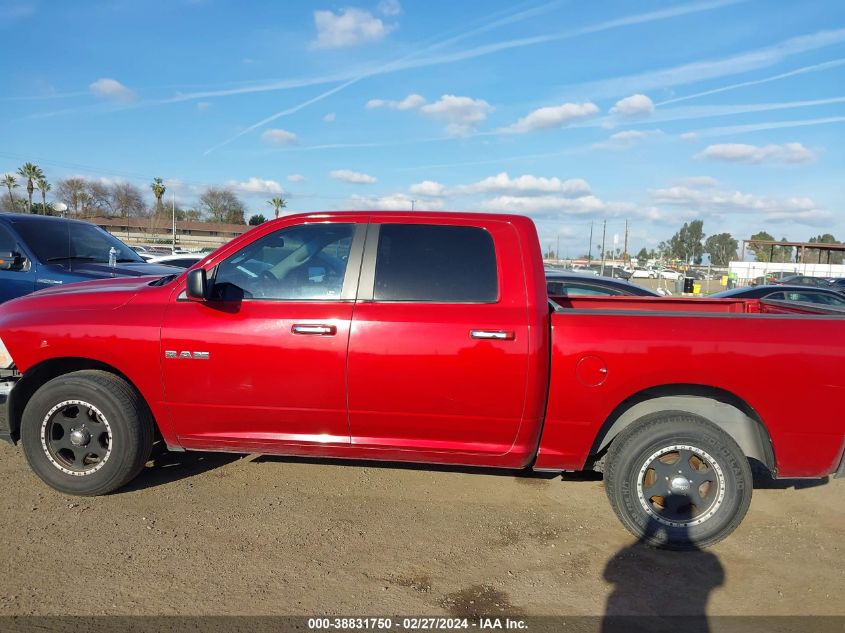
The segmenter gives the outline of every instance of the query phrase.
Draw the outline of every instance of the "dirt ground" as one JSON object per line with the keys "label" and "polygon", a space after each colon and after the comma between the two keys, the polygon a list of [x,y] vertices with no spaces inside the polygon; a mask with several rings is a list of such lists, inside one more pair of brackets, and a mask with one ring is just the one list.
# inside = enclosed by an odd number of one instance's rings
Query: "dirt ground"
{"label": "dirt ground", "polygon": [[600,479],[584,476],[553,476],[198,453],[160,455],[129,488],[102,498],[73,498],[52,491],[31,474],[19,449],[0,447],[0,478],[7,489],[0,502],[0,561],[0,614],[189,614],[406,615],[410,614],[571,615],[681,613],[703,609],[709,614],[845,614],[845,548],[844,480],[817,486],[807,482],[759,482],[746,520],[729,539],[705,552],[658,552],[637,544],[619,524],[608,506]]}

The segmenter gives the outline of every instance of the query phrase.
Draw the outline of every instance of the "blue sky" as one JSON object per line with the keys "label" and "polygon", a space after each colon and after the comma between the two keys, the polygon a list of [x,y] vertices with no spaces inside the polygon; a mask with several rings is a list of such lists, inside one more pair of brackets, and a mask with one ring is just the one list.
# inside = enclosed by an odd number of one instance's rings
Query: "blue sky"
{"label": "blue sky", "polygon": [[760,229],[798,241],[826,231],[845,238],[845,4],[839,0],[575,1],[477,2],[385,0],[255,2],[215,0],[0,0],[0,71],[5,79],[0,99],[0,174],[30,160],[42,166],[52,182],[69,174],[146,184],[161,175],[182,206],[191,206],[204,186],[226,184],[238,190],[252,212],[272,212],[265,200],[282,191],[292,211],[359,208],[451,209],[525,213],[536,220],[545,246],[560,239],[561,255],[577,256],[586,251],[590,224],[607,220],[608,244],[630,224],[631,251],[667,239],[684,221],[701,217],[707,234],[726,231],[743,238]]}

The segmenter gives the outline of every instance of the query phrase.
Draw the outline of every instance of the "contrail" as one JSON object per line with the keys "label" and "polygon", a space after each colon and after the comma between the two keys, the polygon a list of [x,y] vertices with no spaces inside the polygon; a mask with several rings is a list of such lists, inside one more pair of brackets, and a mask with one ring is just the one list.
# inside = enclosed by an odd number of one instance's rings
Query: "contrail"
{"label": "contrail", "polygon": [[632,25],[667,19],[683,15],[705,11],[739,3],[747,0],[708,0],[706,1],[624,17],[577,29],[547,35],[516,39],[492,44],[440,56],[409,61],[418,56],[493,28],[531,17],[559,3],[555,2],[532,9],[520,11],[472,30],[412,52],[393,62],[380,66],[356,76],[336,87],[297,105],[273,114],[241,131],[204,152],[207,155],[262,126],[277,119],[294,113],[367,78],[399,70],[451,63],[515,48],[574,38],[585,35]]}

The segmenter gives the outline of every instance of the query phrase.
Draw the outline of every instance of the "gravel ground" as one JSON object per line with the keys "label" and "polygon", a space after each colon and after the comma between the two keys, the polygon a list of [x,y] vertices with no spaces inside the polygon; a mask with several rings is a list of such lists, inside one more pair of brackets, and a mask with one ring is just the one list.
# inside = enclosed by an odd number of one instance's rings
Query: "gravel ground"
{"label": "gravel ground", "polygon": [[30,473],[19,450],[0,446],[0,476],[9,490],[0,503],[1,544],[0,615],[41,614],[192,614],[403,615],[407,614],[568,615],[687,613],[705,610],[709,614],[845,614],[845,529],[842,479],[827,483],[759,481],[747,519],[728,540],[702,553],[657,552],[636,543],[615,520],[598,479],[591,476],[542,476],[500,472],[197,453],[160,454],[128,489],[102,498],[74,498],[55,493]]}

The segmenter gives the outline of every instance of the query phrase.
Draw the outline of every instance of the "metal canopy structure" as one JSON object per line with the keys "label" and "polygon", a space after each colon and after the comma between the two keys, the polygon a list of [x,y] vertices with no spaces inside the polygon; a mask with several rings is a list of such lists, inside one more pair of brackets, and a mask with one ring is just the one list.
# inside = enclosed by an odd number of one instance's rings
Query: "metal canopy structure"
{"label": "metal canopy structure", "polygon": [[795,248],[795,263],[807,263],[805,257],[807,250],[818,251],[818,263],[822,263],[822,253],[827,252],[827,259],[826,263],[830,264],[830,257],[832,252],[837,251],[845,251],[845,243],[830,243],[800,242],[765,240],[742,240],[741,258],[744,262],[746,245],[750,247],[757,246],[768,246],[770,250],[770,255],[769,260],[771,263],[774,253],[775,247],[786,247]]}

